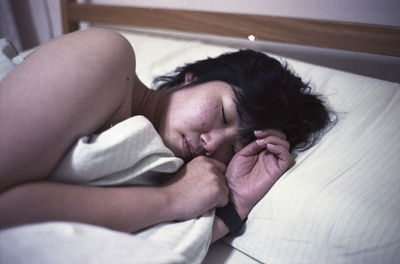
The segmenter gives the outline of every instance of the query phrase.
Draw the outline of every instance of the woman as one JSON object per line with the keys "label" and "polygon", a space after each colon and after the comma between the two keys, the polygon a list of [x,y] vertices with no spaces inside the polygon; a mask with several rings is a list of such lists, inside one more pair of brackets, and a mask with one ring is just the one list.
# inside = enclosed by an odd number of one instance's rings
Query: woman
{"label": "woman", "polygon": [[[176,75],[160,77],[161,88],[171,88],[152,91],[146,88],[136,75],[134,53],[130,44],[119,34],[106,30],[90,30],[68,34],[53,40],[42,46],[32,54],[0,83],[0,154],[0,210],[2,215],[0,226],[4,227],[30,222],[53,220],[67,220],[85,222],[128,232],[132,232],[160,222],[193,218],[210,209],[224,206],[231,200],[242,221],[254,206],[288,168],[291,162],[289,149],[308,142],[309,138],[326,126],[329,120],[322,101],[310,93],[306,85],[277,61],[259,53],[244,51],[233,55],[224,55],[215,60],[205,60],[177,70]],[[143,115],[152,123],[166,145],[174,154],[187,162],[172,180],[161,186],[146,187],[142,186],[98,188],[63,184],[45,181],[66,153],[79,137],[100,132],[134,115]],[[213,241],[230,231],[222,220],[216,216],[213,231]],[[282,95],[276,96],[276,90]]]}

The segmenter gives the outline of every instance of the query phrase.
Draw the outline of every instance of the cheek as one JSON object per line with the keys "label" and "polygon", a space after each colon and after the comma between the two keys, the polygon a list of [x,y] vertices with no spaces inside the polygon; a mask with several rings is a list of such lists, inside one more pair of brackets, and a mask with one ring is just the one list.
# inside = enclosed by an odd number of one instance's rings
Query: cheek
{"label": "cheek", "polygon": [[184,114],[185,122],[187,124],[194,128],[197,128],[202,130],[206,130],[212,128],[213,124],[214,124],[218,117],[216,107],[208,104],[197,104],[199,105],[194,105],[186,110]]}

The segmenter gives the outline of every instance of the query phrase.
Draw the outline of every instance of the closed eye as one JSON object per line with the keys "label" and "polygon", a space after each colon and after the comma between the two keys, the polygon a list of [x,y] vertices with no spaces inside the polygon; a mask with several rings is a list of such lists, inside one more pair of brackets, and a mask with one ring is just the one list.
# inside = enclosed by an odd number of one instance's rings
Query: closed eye
{"label": "closed eye", "polygon": [[221,107],[222,111],[222,115],[224,124],[228,124],[225,114],[224,107],[223,106]]}
{"label": "closed eye", "polygon": [[[221,108],[223,120],[224,124],[228,124],[228,123],[225,113],[223,105]],[[233,145],[231,145],[231,151],[232,155],[230,156],[232,156],[236,153],[235,148],[235,146]]]}

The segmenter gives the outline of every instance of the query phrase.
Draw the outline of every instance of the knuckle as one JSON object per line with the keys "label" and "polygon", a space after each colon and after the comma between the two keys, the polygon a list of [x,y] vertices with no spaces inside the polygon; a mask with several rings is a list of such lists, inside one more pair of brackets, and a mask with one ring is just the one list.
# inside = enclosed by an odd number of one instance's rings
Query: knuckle
{"label": "knuckle", "polygon": [[200,157],[202,156],[198,156],[198,157],[193,158],[188,164],[196,163],[200,161]]}
{"label": "knuckle", "polygon": [[218,175],[212,172],[207,175],[209,175],[209,179],[210,183],[215,189],[219,190],[220,181]]}
{"label": "knuckle", "polygon": [[192,160],[196,160],[194,161],[204,163],[209,163],[209,162],[206,156],[201,155],[201,156],[196,157]]}
{"label": "knuckle", "polygon": [[225,193],[223,184],[219,178],[214,175],[212,182],[213,183],[212,185],[213,187],[211,188],[214,193],[218,195],[222,193]]}
{"label": "knuckle", "polygon": [[206,159],[205,160],[203,156],[200,156],[196,157],[189,162],[188,165],[195,166],[203,166],[208,163]]}
{"label": "knuckle", "polygon": [[205,162],[210,162],[210,158],[204,155],[199,156],[201,159],[202,160]]}
{"label": "knuckle", "polygon": [[205,169],[213,173],[215,172],[215,165],[209,162],[208,162],[203,165]]}
{"label": "knuckle", "polygon": [[212,200],[218,200],[219,194],[219,190],[218,188],[214,186],[215,187],[210,187],[208,193],[208,194],[210,198],[212,197],[211,201]]}

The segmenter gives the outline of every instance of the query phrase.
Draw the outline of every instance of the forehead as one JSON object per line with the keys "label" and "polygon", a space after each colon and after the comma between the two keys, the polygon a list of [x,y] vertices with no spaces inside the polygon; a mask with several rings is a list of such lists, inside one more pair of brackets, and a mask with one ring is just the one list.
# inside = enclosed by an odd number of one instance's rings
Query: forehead
{"label": "forehead", "polygon": [[197,85],[198,98],[204,99],[210,103],[216,104],[219,108],[220,104],[224,109],[225,114],[229,117],[231,121],[236,121],[236,115],[237,115],[236,111],[235,96],[234,91],[232,86],[224,82],[220,81],[213,81],[205,83]]}
{"label": "forehead", "polygon": [[197,92],[204,92],[206,91],[212,93],[216,93],[224,95],[233,95],[233,87],[227,83],[220,81],[209,81],[211,82],[200,83],[202,84],[193,85],[192,87],[196,88]]}
{"label": "forehead", "polygon": [[218,81],[214,81],[210,82],[204,83],[195,86],[194,92],[192,95],[196,98],[201,100],[202,99],[209,101],[209,103],[213,102],[215,103],[222,102],[225,110],[229,111],[230,110],[236,109],[235,101],[235,97],[232,86],[224,82]]}

